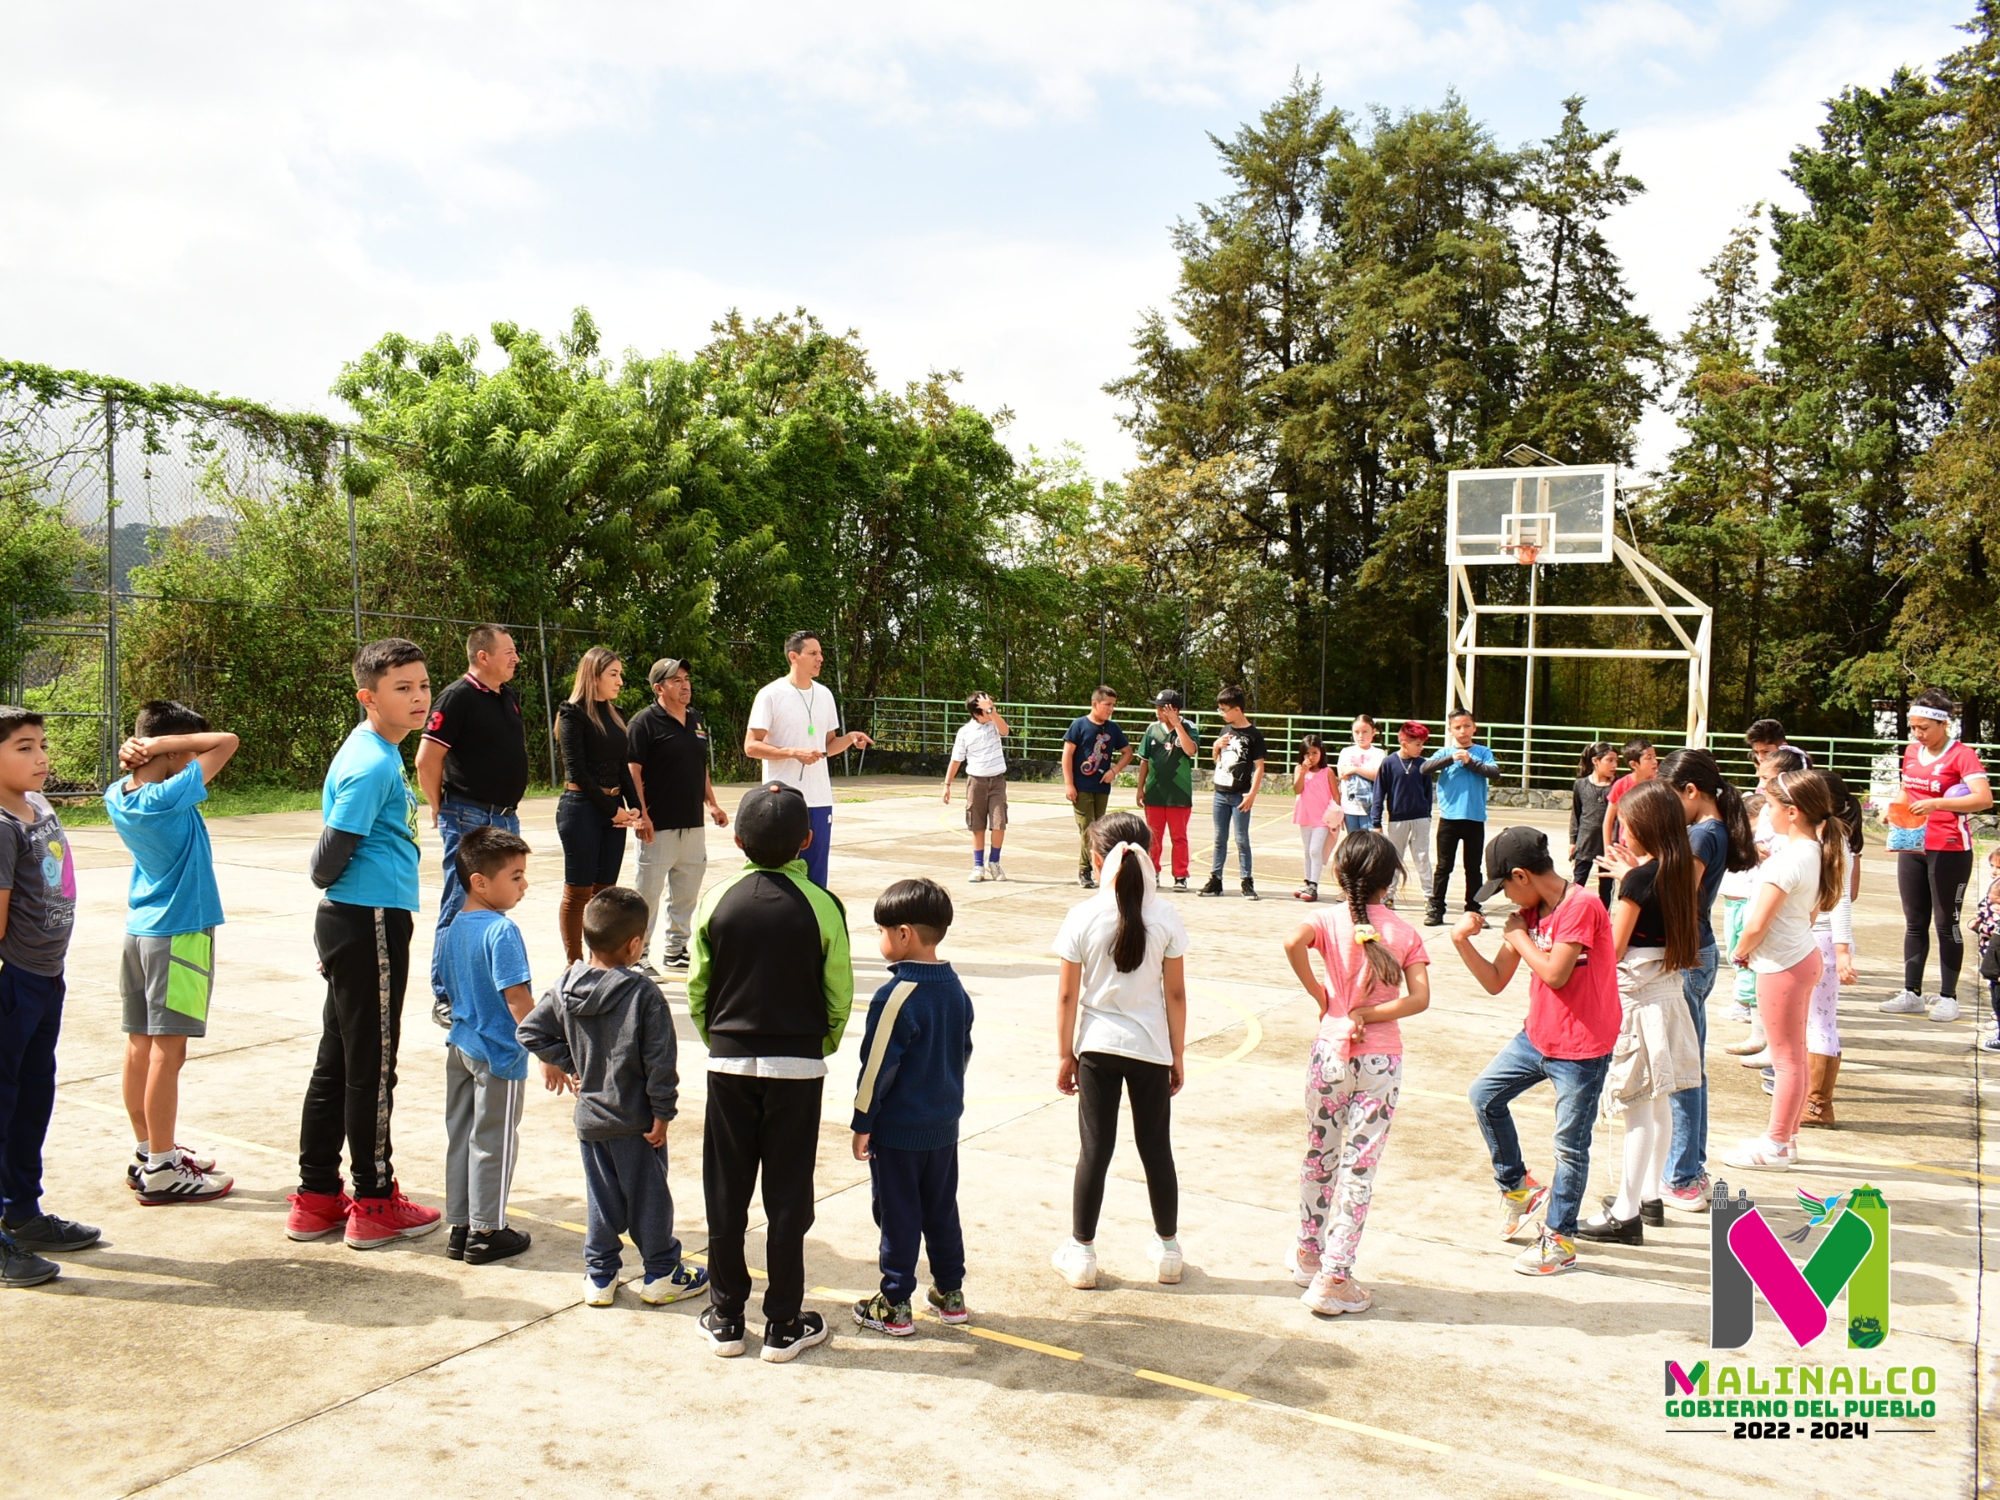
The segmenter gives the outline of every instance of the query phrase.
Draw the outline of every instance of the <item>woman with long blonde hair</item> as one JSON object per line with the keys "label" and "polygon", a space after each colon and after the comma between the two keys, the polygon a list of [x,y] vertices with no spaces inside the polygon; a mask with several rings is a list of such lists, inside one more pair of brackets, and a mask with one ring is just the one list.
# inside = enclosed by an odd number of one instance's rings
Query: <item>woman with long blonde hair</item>
{"label": "woman with long blonde hair", "polygon": [[628,828],[643,824],[628,767],[626,726],[614,702],[623,687],[622,659],[607,647],[591,647],[579,661],[570,695],[557,711],[557,733],[564,766],[564,787],[555,818],[564,853],[564,887],[559,908],[559,924],[568,961],[581,960],[583,910],[594,893],[618,882]]}

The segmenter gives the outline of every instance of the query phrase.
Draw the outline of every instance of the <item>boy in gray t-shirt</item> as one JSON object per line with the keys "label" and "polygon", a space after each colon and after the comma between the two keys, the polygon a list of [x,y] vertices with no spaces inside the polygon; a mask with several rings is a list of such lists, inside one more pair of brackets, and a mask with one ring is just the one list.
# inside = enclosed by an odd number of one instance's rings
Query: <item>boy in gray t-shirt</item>
{"label": "boy in gray t-shirt", "polygon": [[36,1252],[81,1250],[99,1240],[100,1230],[45,1213],[40,1208],[42,1151],[55,1099],[55,1054],[62,1021],[65,960],[77,904],[74,862],[65,830],[42,792],[50,771],[41,715],[14,706],[0,705],[0,1286],[34,1286],[58,1276],[59,1267]]}

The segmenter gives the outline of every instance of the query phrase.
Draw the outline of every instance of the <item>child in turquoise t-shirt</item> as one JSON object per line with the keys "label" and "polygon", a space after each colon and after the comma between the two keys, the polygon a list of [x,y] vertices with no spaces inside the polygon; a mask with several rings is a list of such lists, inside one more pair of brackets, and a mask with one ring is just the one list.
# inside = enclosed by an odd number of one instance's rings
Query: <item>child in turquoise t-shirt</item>
{"label": "child in turquoise t-shirt", "polygon": [[212,731],[201,713],[176,701],[153,701],[143,705],[119,757],[126,774],[105,789],[106,814],[133,858],[120,980],[126,1048],[122,1092],[137,1144],[126,1178],[142,1204],[201,1203],[224,1197],[234,1178],[215,1169],[214,1159],[176,1145],[178,1082],[190,1038],[205,1037],[213,984],[214,930],[224,919],[206,827],[197,806],[207,798],[207,785],[239,748],[237,735]]}

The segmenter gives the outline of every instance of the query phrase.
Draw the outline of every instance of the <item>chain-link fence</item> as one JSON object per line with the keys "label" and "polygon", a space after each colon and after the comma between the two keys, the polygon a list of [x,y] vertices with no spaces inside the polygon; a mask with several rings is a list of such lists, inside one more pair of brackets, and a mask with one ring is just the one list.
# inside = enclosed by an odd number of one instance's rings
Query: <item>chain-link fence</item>
{"label": "chain-link fence", "polygon": [[[0,497],[11,501],[10,516],[43,520],[37,543],[61,553],[64,605],[30,614],[15,597],[1,605],[0,700],[22,703],[45,716],[52,759],[51,791],[74,794],[103,788],[136,705],[151,698],[182,698],[244,738],[236,765],[245,778],[310,784],[358,715],[347,666],[359,641],[400,634],[425,646],[438,688],[460,670],[465,634],[484,619],[454,612],[449,580],[425,581],[434,564],[419,533],[398,542],[378,484],[373,500],[355,495],[347,481],[357,451],[396,474],[409,455],[324,419],[16,365],[0,365]],[[557,779],[550,710],[594,634],[574,621],[507,621],[522,657],[515,685],[539,742],[530,748],[549,780]],[[401,572],[383,567],[384,550],[401,556]]]}

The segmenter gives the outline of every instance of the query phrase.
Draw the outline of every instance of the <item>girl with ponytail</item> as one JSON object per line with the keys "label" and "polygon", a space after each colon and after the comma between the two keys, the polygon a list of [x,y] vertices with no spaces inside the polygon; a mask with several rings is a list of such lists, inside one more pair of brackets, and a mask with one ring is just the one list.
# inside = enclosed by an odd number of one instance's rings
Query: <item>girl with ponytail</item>
{"label": "girl with ponytail", "polygon": [[[1662,766],[1657,780],[1678,795],[1693,856],[1699,866],[1697,962],[1681,974],[1682,988],[1700,1050],[1705,1054],[1708,1001],[1715,985],[1721,952],[1713,922],[1713,903],[1722,893],[1726,920],[1725,946],[1731,946],[1740,932],[1760,857],[1743,797],[1722,775],[1714,756],[1705,749],[1675,750]],[[1709,1209],[1709,1183],[1705,1172],[1708,1132],[1708,1093],[1704,1068],[1699,1085],[1670,1095],[1673,1130],[1662,1191],[1663,1203],[1692,1213]],[[1731,899],[1729,880],[1742,882],[1742,894]]]}
{"label": "girl with ponytail", "polygon": [[[1382,833],[1368,830],[1347,833],[1331,861],[1343,901],[1297,928],[1283,946],[1294,971],[1319,1010],[1320,1026],[1311,1054],[1306,1085],[1307,1149],[1301,1171],[1300,1230],[1286,1263],[1307,1307],[1327,1315],[1367,1310],[1373,1300],[1351,1275],[1372,1194],[1374,1179],[1397,1104],[1402,1073],[1402,1047],[1397,1022],[1429,1007],[1428,956],[1421,937],[1386,904],[1403,874],[1393,845]],[[1326,977],[1324,984],[1314,975],[1308,952],[1318,951]]]}
{"label": "girl with ponytail", "polygon": [[1073,1181],[1073,1234],[1052,1255],[1053,1266],[1077,1289],[1095,1288],[1097,1275],[1095,1236],[1116,1138],[1121,1086],[1129,1095],[1137,1150],[1144,1166],[1156,1237],[1148,1253],[1161,1283],[1178,1283],[1184,1262],[1177,1240],[1178,1184],[1170,1139],[1171,1099],[1183,1087],[1187,1007],[1183,960],[1189,937],[1174,906],[1155,892],[1148,824],[1137,812],[1117,812],[1091,823],[1087,836],[1099,892],[1070,910],[1053,944],[1062,964],[1058,984],[1059,1092],[1079,1097],[1080,1153]]}
{"label": "girl with ponytail", "polygon": [[1837,1124],[1832,1099],[1840,1065],[1841,1047],[1838,1022],[1838,996],[1841,985],[1855,983],[1859,977],[1854,961],[1853,902],[1858,893],[1863,839],[1862,826],[1863,811],[1857,797],[1837,773],[1820,770],[1832,796],[1833,817],[1822,829],[1822,840],[1833,838],[1836,829],[1843,830],[1848,863],[1837,905],[1818,914],[1811,929],[1823,963],[1820,979],[1809,1000],[1806,1037],[1808,1086],[1801,1127],[1831,1128]]}
{"label": "girl with ponytail", "polygon": [[1771,1111],[1765,1135],[1746,1140],[1724,1159],[1733,1167],[1757,1170],[1788,1170],[1797,1162],[1796,1131],[1803,1112],[1807,1084],[1805,1063],[1808,1004],[1824,962],[1811,930],[1815,916],[1838,906],[1845,888],[1847,830],[1837,817],[1834,791],[1823,774],[1809,770],[1780,771],[1765,783],[1766,809],[1778,844],[1758,872],[1758,885],[1732,958],[1756,973],[1758,1003],[1775,1072]]}
{"label": "girl with ponytail", "polygon": [[1622,1021],[1599,1102],[1603,1118],[1625,1117],[1623,1172],[1617,1197],[1606,1202],[1605,1212],[1578,1225],[1579,1239],[1632,1245],[1643,1244],[1643,1224],[1663,1225],[1662,1186],[1674,1130],[1670,1101],[1700,1085],[1702,1055],[1680,978],[1700,961],[1699,875],[1679,797],[1658,779],[1637,785],[1619,804],[1621,838],[1605,861],[1620,881],[1611,913]]}

